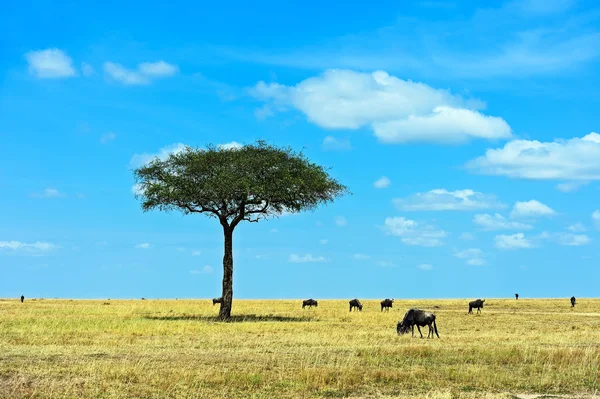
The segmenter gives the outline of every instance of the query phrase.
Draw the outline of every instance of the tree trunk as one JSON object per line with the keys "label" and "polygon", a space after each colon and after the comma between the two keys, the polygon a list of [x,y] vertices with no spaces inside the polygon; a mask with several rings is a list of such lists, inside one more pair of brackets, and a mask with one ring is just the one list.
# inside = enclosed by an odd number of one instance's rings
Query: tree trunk
{"label": "tree trunk", "polygon": [[224,319],[230,318],[231,314],[233,290],[232,282],[233,272],[233,253],[232,248],[233,228],[229,226],[224,226],[224,246],[223,269],[222,294],[222,300],[219,313],[219,318]]}

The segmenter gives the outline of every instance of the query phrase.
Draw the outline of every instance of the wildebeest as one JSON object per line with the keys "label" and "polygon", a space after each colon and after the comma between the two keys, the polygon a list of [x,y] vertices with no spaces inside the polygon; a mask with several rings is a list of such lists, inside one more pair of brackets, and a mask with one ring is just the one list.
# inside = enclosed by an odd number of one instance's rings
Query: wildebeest
{"label": "wildebeest", "polygon": [[381,301],[381,310],[382,312],[385,308],[388,312],[390,307],[391,309],[394,301],[394,299],[387,299],[387,298]]}
{"label": "wildebeest", "polygon": [[318,302],[315,300],[311,298],[311,299],[304,300],[302,304],[302,308],[304,309],[306,307],[310,307],[312,308],[313,306],[318,307]]}
{"label": "wildebeest", "polygon": [[519,294],[517,293],[515,293],[516,300],[518,300],[519,296]]}
{"label": "wildebeest", "polygon": [[398,335],[407,333],[409,328],[412,330],[412,337],[414,337],[414,326],[416,325],[421,336],[423,339],[423,335],[420,329],[421,326],[428,326],[429,328],[428,339],[430,336],[434,338],[433,334],[440,338],[438,333],[435,314],[421,310],[416,308],[412,308],[406,312],[403,320],[398,322],[397,327],[397,331]]}
{"label": "wildebeest", "polygon": [[220,303],[218,304],[222,303],[222,297],[218,297],[220,298],[214,298],[212,299],[213,305],[213,306],[218,303]]}
{"label": "wildebeest", "polygon": [[358,299],[354,299],[349,301],[350,309],[351,312],[354,309],[352,308],[356,308],[360,311],[362,311],[363,306]]}
{"label": "wildebeest", "polygon": [[576,299],[573,295],[570,299],[572,307],[574,307],[576,303]]}
{"label": "wildebeest", "polygon": [[470,302],[469,303],[469,312],[467,313],[472,313],[472,309],[475,308],[477,308],[477,313],[479,313],[481,312],[481,308],[483,308],[485,300],[478,299]]}
{"label": "wildebeest", "polygon": [[23,295],[20,297],[21,302],[23,303],[25,298]]}

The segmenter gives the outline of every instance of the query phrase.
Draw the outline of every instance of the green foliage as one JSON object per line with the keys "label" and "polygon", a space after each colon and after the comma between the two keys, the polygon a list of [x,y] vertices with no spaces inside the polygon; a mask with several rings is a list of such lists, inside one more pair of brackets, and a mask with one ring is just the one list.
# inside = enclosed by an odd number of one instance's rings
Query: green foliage
{"label": "green foliage", "polygon": [[302,153],[296,153],[290,148],[278,148],[261,141],[237,148],[224,149],[210,144],[206,149],[187,147],[182,152],[171,154],[166,160],[156,159],[134,171],[144,211],[155,209],[166,211],[177,210],[187,213],[203,213],[219,219],[223,225],[233,227],[243,220],[254,222],[270,216],[278,216],[285,212],[297,212],[314,209],[319,205],[333,201],[338,196],[347,193],[347,188],[328,175],[322,167],[310,162]]}

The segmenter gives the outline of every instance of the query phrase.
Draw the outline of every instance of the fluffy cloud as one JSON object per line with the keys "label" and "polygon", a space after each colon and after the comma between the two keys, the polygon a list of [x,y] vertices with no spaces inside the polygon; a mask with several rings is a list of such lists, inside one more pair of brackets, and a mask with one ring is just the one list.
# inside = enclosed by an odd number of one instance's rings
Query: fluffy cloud
{"label": "fluffy cloud", "polygon": [[542,142],[535,140],[516,140],[508,142],[501,148],[487,150],[484,156],[475,159],[467,163],[467,167],[477,173],[493,175],[501,175],[516,178],[530,179],[583,180],[600,180],[600,135],[593,132],[583,137],[566,140],[558,140],[551,142]]}
{"label": "fluffy cloud", "polygon": [[105,62],[103,66],[104,72],[114,80],[125,85],[146,85],[151,83],[154,79],[167,77],[175,75],[179,70],[177,66],[169,64],[161,60],[154,63],[139,63],[137,69],[133,70],[129,70],[120,64],[109,62]]}
{"label": "fluffy cloud", "polygon": [[572,246],[580,246],[590,244],[591,240],[587,235],[583,234],[564,233],[560,234],[558,238],[561,245]]}
{"label": "fluffy cloud", "polygon": [[382,176],[382,177],[375,181],[373,185],[374,185],[375,188],[380,189],[381,189],[389,187],[391,183],[390,179],[384,176]]}
{"label": "fluffy cloud", "polygon": [[460,259],[464,259],[468,265],[477,266],[482,266],[487,263],[484,257],[485,257],[484,252],[477,248],[472,248],[456,252],[452,255]]}
{"label": "fluffy cloud", "polygon": [[415,221],[401,217],[387,217],[385,221],[383,228],[386,234],[401,237],[401,241],[407,245],[431,247],[444,245],[442,238],[446,237],[446,232],[434,226],[419,223]]}
{"label": "fluffy cloud", "polygon": [[291,254],[289,257],[288,261],[292,263],[306,263],[321,262],[325,262],[326,260],[327,259],[322,256],[312,256],[311,254],[307,254],[302,256],[295,254]]}
{"label": "fluffy cloud", "polygon": [[576,233],[577,232],[584,232],[587,230],[585,226],[581,223],[576,223],[568,227],[568,230]]}
{"label": "fluffy cloud", "polygon": [[421,264],[417,266],[417,268],[424,271],[428,271],[433,269],[433,266],[430,264]]}
{"label": "fluffy cloud", "polygon": [[518,249],[531,248],[534,246],[529,239],[527,239],[523,233],[517,233],[512,235],[499,235],[495,237],[495,247],[501,249]]}
{"label": "fluffy cloud", "polygon": [[100,138],[100,143],[102,144],[106,144],[116,139],[116,134],[112,132],[110,132],[103,134]]}
{"label": "fluffy cloud", "polygon": [[588,182],[586,181],[572,181],[570,182],[560,183],[556,186],[558,190],[559,190],[566,193],[573,192],[578,190],[582,187],[588,184]]}
{"label": "fluffy cloud", "polygon": [[532,228],[533,226],[519,222],[513,221],[508,220],[501,215],[497,213],[493,215],[489,214],[478,214],[474,215],[473,219],[473,223],[481,227],[482,229],[490,231],[497,230],[527,230]]}
{"label": "fluffy cloud", "polygon": [[335,219],[335,224],[338,226],[342,227],[347,225],[348,223],[345,217],[341,216],[340,216]]}
{"label": "fluffy cloud", "polygon": [[461,211],[466,211],[502,207],[503,205],[497,202],[494,196],[482,194],[469,189],[453,191],[449,191],[444,189],[435,189],[424,193],[420,193],[404,198],[397,198],[393,200],[394,205],[401,211],[446,211],[450,210]]}
{"label": "fluffy cloud", "polygon": [[444,90],[435,89],[425,84],[397,78],[383,71],[364,73],[347,70],[329,69],[319,76],[309,78],[293,86],[287,86],[276,83],[259,82],[249,91],[254,97],[269,104],[270,108],[281,112],[293,108],[303,113],[309,121],[325,129],[358,129],[365,126],[370,127],[381,142],[388,143],[427,142],[462,142],[472,138],[499,139],[511,137],[511,128],[503,119],[484,115],[477,110],[479,103],[475,101],[465,101],[461,97]]}
{"label": "fluffy cloud", "polygon": [[140,243],[135,246],[135,248],[142,249],[149,249],[151,246],[151,244],[147,243]]}
{"label": "fluffy cloud", "polygon": [[55,48],[37,51],[30,51],[24,55],[29,65],[29,73],[36,77],[41,79],[54,78],[62,78],[71,77],[76,75],[76,71],[73,65],[73,60],[62,50]]}
{"label": "fluffy cloud", "polygon": [[27,243],[18,241],[0,241],[0,251],[7,251],[16,253],[39,254],[51,251],[58,248],[55,244],[44,242]]}
{"label": "fluffy cloud", "polygon": [[207,265],[206,265],[200,270],[190,270],[190,273],[193,274],[208,274],[213,272],[213,268],[211,266]]}
{"label": "fluffy cloud", "polygon": [[352,149],[350,141],[347,139],[339,139],[332,136],[326,136],[322,144],[322,149],[329,151],[348,151]]}
{"label": "fluffy cloud", "polygon": [[152,153],[134,154],[130,161],[130,167],[138,167],[147,164],[155,158],[159,158],[160,160],[164,160],[168,158],[170,154],[176,154],[181,152],[185,150],[186,146],[181,143],[175,143],[168,146],[162,148],[156,153]]}
{"label": "fluffy cloud", "polygon": [[54,188],[46,188],[43,192],[39,193],[36,193],[32,194],[32,197],[37,198],[58,198],[67,197],[67,194],[63,193],[58,190]]}
{"label": "fluffy cloud", "polygon": [[546,205],[536,200],[531,200],[524,202],[516,202],[510,215],[512,219],[513,218],[532,218],[539,217],[552,216],[557,215],[555,211]]}
{"label": "fluffy cloud", "polygon": [[599,228],[600,228],[600,210],[595,210],[592,214],[592,219],[595,225]]}

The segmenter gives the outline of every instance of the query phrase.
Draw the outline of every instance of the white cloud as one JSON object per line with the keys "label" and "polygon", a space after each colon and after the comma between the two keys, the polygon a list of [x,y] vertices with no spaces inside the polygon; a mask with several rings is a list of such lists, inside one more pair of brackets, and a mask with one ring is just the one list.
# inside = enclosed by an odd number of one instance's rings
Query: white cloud
{"label": "white cloud", "polygon": [[433,269],[433,266],[430,264],[421,264],[417,266],[417,268],[424,271],[428,271]]}
{"label": "white cloud", "polygon": [[156,153],[152,153],[134,154],[130,161],[130,167],[138,167],[147,164],[154,159],[157,158],[161,160],[166,160],[170,154],[176,154],[181,152],[185,150],[186,146],[181,143],[175,143],[168,146],[162,148]]}
{"label": "white cloud", "polygon": [[587,235],[583,234],[564,233],[559,235],[559,241],[561,245],[572,246],[580,246],[590,244],[591,240]]}
{"label": "white cloud", "polygon": [[394,205],[401,211],[446,211],[450,210],[459,211],[467,211],[502,207],[503,205],[497,202],[494,196],[488,195],[468,189],[463,190],[449,191],[445,189],[436,189],[426,192],[420,193],[404,198],[395,198],[393,201]]}
{"label": "white cloud", "polygon": [[548,216],[552,216],[557,215],[555,211],[546,205],[536,200],[531,200],[524,202],[516,202],[510,215],[511,218],[531,218]]}
{"label": "white cloud", "polygon": [[528,179],[579,180],[587,181],[592,180],[600,180],[600,135],[593,132],[583,137],[566,140],[556,140],[552,142],[542,142],[535,140],[516,140],[508,142],[502,148],[486,150],[485,155],[468,162],[467,167],[477,173],[492,175],[501,175],[516,178]]}
{"label": "white cloud", "polygon": [[384,176],[382,176],[382,177],[375,181],[373,185],[374,185],[375,188],[380,189],[381,189],[389,187],[391,183],[390,179]]}
{"label": "white cloud", "polygon": [[89,64],[85,62],[82,62],[81,67],[82,72],[84,76],[88,77],[94,75],[95,73],[95,71],[93,67]]}
{"label": "white cloud", "polygon": [[328,240],[326,239],[321,239],[320,242],[321,245],[326,245],[328,242]]}
{"label": "white cloud", "polygon": [[511,221],[505,218],[501,215],[497,213],[493,215],[489,214],[478,214],[474,215],[473,219],[473,223],[481,227],[482,229],[490,231],[497,230],[527,230],[533,228],[531,225],[514,221]]}
{"label": "white cloud", "polygon": [[533,246],[530,240],[526,238],[523,233],[517,233],[512,235],[499,235],[495,237],[495,247],[501,249],[517,249],[532,248]]}
{"label": "white cloud", "polygon": [[77,74],[71,58],[66,53],[61,50],[56,48],[36,51],[30,51],[24,55],[29,65],[29,73],[40,79],[53,78],[63,78],[75,76]]}
{"label": "white cloud", "polygon": [[233,141],[231,142],[217,145],[217,147],[221,150],[236,150],[241,148],[242,146],[241,144],[235,141]]}
{"label": "white cloud", "polygon": [[175,75],[179,70],[178,66],[167,63],[161,60],[157,62],[152,63],[148,62],[141,63],[138,65],[138,69],[141,74],[150,77],[166,77]]}
{"label": "white cloud", "polygon": [[175,75],[179,70],[177,66],[169,64],[163,61],[159,61],[154,63],[147,63],[149,62],[138,64],[137,70],[130,70],[117,63],[105,62],[103,66],[104,72],[114,80],[125,85],[146,85],[151,83],[153,79],[167,77]]}
{"label": "white cloud", "polygon": [[473,266],[482,266],[486,264],[487,263],[485,259],[479,258],[473,258],[467,260],[467,264]]}
{"label": "white cloud", "polygon": [[370,259],[370,256],[363,254],[358,253],[351,256],[356,260],[366,260]]}
{"label": "white cloud", "polygon": [[135,248],[142,249],[148,249],[152,246],[148,243],[140,243],[135,246]]}
{"label": "white cloud", "polygon": [[192,251],[191,255],[194,256],[199,256],[201,255],[201,251],[199,250],[194,250],[196,251]]}
{"label": "white cloud", "polygon": [[448,91],[435,89],[425,84],[397,78],[383,71],[364,73],[347,70],[329,69],[319,76],[309,78],[293,86],[287,86],[276,83],[259,82],[249,91],[254,97],[271,105],[272,109],[282,112],[294,108],[303,113],[309,121],[325,129],[358,129],[365,126],[370,127],[381,142],[387,143],[424,142],[462,142],[472,138],[499,139],[511,137],[511,130],[508,124],[501,118],[483,115],[475,109],[481,105],[476,102],[465,101],[459,96],[453,95]]}
{"label": "white cloud", "polygon": [[335,223],[336,225],[342,227],[342,226],[346,226],[348,223],[345,217],[341,216],[337,217],[336,216]]}
{"label": "white cloud", "polygon": [[587,230],[585,226],[581,223],[578,222],[568,227],[568,230],[576,233],[579,232],[584,232]]}
{"label": "white cloud", "polygon": [[290,254],[288,261],[292,263],[301,263],[324,262],[327,260],[323,256],[319,256],[315,257],[310,254],[305,254],[307,255],[300,256],[296,254],[292,254],[291,256]]}
{"label": "white cloud", "polygon": [[468,265],[477,266],[482,266],[486,264],[485,255],[479,248],[475,248],[468,249],[456,252],[452,255],[460,259],[465,259]]}
{"label": "white cloud", "polygon": [[116,134],[112,132],[110,132],[103,134],[100,138],[100,143],[102,144],[106,144],[116,139]]}
{"label": "white cloud", "polygon": [[349,139],[343,138],[336,138],[332,136],[326,136],[323,141],[322,146],[323,150],[334,151],[348,151],[352,149],[351,143]]}
{"label": "white cloud", "polygon": [[595,210],[592,214],[592,219],[595,225],[599,228],[600,228],[600,210]]}
{"label": "white cloud", "polygon": [[446,237],[447,234],[442,230],[434,226],[419,223],[404,217],[387,217],[385,221],[383,228],[386,234],[401,237],[401,241],[407,245],[431,247],[444,245],[442,238]]}
{"label": "white cloud", "polygon": [[208,274],[213,272],[213,268],[211,266],[207,265],[206,265],[200,270],[190,270],[190,273],[193,274]]}
{"label": "white cloud", "polygon": [[39,193],[36,193],[32,194],[32,197],[39,198],[58,198],[67,197],[67,195],[54,188],[45,188],[43,192]]}
{"label": "white cloud", "polygon": [[28,243],[17,241],[0,241],[0,251],[5,250],[12,252],[19,253],[38,254],[51,251],[55,249],[60,248],[56,245],[51,243],[38,241],[33,243]]}
{"label": "white cloud", "polygon": [[474,240],[475,237],[474,236],[472,233],[465,232],[460,235],[459,239],[464,240]]}
{"label": "white cloud", "polygon": [[570,182],[560,183],[556,186],[558,190],[559,190],[566,193],[573,192],[578,190],[582,187],[588,184],[588,182],[586,181],[572,181]]}

